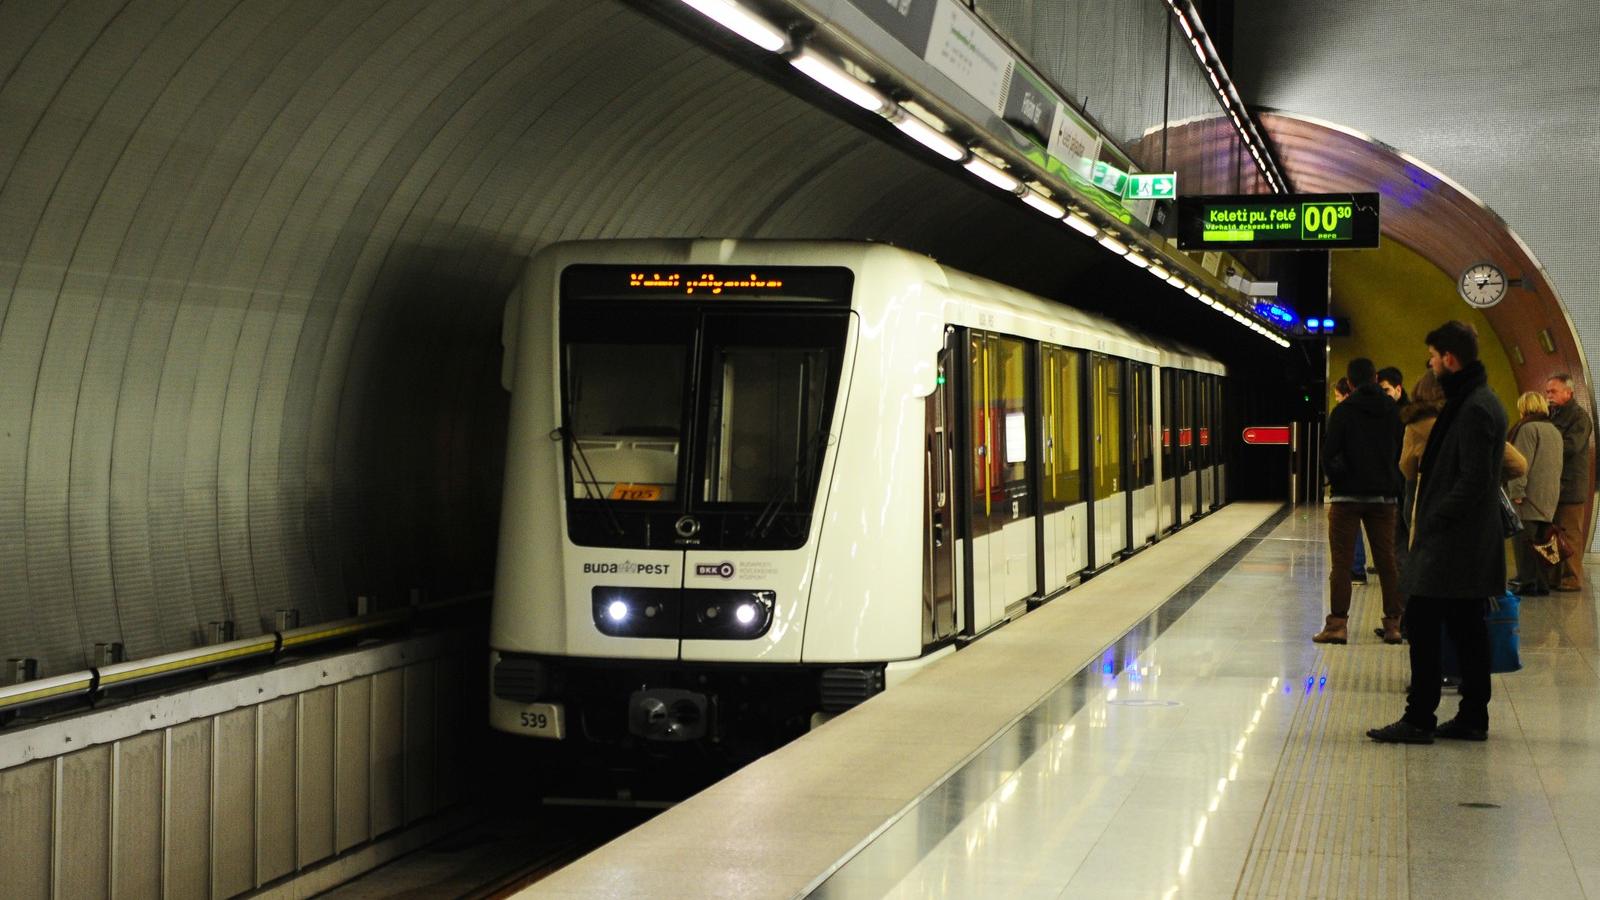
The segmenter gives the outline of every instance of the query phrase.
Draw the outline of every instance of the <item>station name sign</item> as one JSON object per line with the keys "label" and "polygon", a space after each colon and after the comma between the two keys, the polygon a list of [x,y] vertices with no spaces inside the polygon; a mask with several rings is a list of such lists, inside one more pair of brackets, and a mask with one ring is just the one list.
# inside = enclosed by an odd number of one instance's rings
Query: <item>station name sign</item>
{"label": "station name sign", "polygon": [[1379,246],[1379,195],[1375,193],[1344,193],[1338,194],[1180,196],[1177,202],[1178,249],[1183,251],[1204,250],[1301,250],[1370,249]]}

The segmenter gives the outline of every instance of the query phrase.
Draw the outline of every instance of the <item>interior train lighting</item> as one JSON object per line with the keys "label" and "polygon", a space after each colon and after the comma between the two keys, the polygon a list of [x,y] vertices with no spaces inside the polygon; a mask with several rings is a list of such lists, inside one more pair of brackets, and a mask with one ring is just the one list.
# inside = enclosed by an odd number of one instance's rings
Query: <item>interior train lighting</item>
{"label": "interior train lighting", "polygon": [[1066,209],[1037,191],[1030,188],[1022,196],[1023,202],[1051,218],[1059,219],[1066,215]]}
{"label": "interior train lighting", "polygon": [[982,180],[1004,191],[1016,193],[1021,187],[1021,182],[1004,171],[982,159],[974,157],[964,164],[964,168]]}
{"label": "interior train lighting", "polygon": [[1067,225],[1080,233],[1092,238],[1099,236],[1099,228],[1082,216],[1076,213],[1070,213],[1065,220]]}
{"label": "interior train lighting", "polygon": [[950,161],[958,162],[964,159],[967,152],[965,147],[942,132],[902,108],[892,117],[892,123],[898,129],[914,140]]}
{"label": "interior train lighting", "polygon": [[1118,255],[1126,255],[1129,251],[1129,247],[1110,234],[1105,234],[1099,238],[1099,243],[1105,248]]}
{"label": "interior train lighting", "polygon": [[881,115],[889,106],[887,98],[876,90],[848,73],[836,64],[806,48],[789,60],[791,65],[837,95],[862,108]]}
{"label": "interior train lighting", "polygon": [[780,52],[788,47],[789,41],[785,32],[731,0],[681,0],[688,6],[759,47],[770,52]]}

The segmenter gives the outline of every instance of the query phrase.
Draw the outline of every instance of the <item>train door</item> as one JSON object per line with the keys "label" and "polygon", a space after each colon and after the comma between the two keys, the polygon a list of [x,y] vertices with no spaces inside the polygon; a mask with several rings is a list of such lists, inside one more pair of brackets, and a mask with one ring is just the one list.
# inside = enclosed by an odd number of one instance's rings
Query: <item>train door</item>
{"label": "train door", "polygon": [[1203,374],[1198,377],[1199,400],[1198,404],[1199,416],[1196,425],[1196,440],[1200,478],[1199,513],[1204,513],[1215,507],[1215,465],[1212,438],[1215,419],[1215,377]]}
{"label": "train door", "polygon": [[925,646],[940,642],[953,635],[956,629],[955,565],[954,476],[953,428],[955,420],[955,405],[953,392],[947,383],[952,367],[953,349],[947,332],[946,345],[939,355],[935,390],[926,398],[923,569],[922,641]]}
{"label": "train door", "polygon": [[1088,566],[1089,513],[1083,483],[1082,411],[1083,353],[1043,344],[1041,348],[1040,405],[1042,414],[1037,417],[1042,455],[1039,489],[1044,558],[1042,592],[1048,595],[1067,586],[1070,580]]}
{"label": "train door", "polygon": [[1130,412],[1128,465],[1129,469],[1130,547],[1140,547],[1152,541],[1156,535],[1157,491],[1155,484],[1153,439],[1152,370],[1149,365],[1131,362],[1128,366],[1129,381],[1128,402]]}
{"label": "train door", "polygon": [[1172,530],[1182,523],[1181,502],[1179,495],[1180,476],[1177,441],[1177,398],[1179,391],[1176,370],[1164,367],[1161,371],[1160,422],[1160,436],[1162,460],[1160,503],[1161,525],[1163,532]]}
{"label": "train door", "polygon": [[1124,493],[1126,487],[1124,441],[1125,443],[1123,360],[1094,352],[1091,357],[1091,398],[1093,422],[1094,508],[1093,518],[1094,564],[1098,569],[1112,562],[1116,555],[1127,548],[1128,509]]}
{"label": "train door", "polygon": [[1177,405],[1178,409],[1175,440],[1179,465],[1180,524],[1194,518],[1199,509],[1199,478],[1196,465],[1195,439],[1196,397],[1195,373],[1181,370],[1177,373],[1178,389]]}
{"label": "train door", "polygon": [[969,333],[972,499],[969,532],[972,536],[972,631],[976,633],[1006,618],[1010,609],[1038,595],[1036,580],[1037,535],[1034,520],[1034,499],[1028,478],[1027,377],[1028,345],[1022,340],[974,331]]}
{"label": "train door", "polygon": [[1229,422],[1228,409],[1225,401],[1226,379],[1218,375],[1215,381],[1216,413],[1214,419],[1216,430],[1212,437],[1216,476],[1215,505],[1220,506],[1227,502],[1227,459],[1226,446],[1222,439],[1224,435],[1240,433],[1238,428]]}

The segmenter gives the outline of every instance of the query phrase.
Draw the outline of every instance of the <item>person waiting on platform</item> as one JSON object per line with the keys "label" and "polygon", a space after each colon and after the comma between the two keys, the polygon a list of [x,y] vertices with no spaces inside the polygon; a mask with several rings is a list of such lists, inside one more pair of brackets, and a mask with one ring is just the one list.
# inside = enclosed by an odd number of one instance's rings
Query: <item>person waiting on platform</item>
{"label": "person waiting on platform", "polygon": [[[1359,528],[1355,532],[1353,561],[1350,570],[1351,583],[1364,585],[1368,583],[1368,568],[1365,547],[1361,532]],[[1335,406],[1348,399],[1354,390],[1348,377],[1340,377],[1334,385],[1333,389]]]}
{"label": "person waiting on platform", "polygon": [[1331,487],[1328,524],[1332,571],[1330,577],[1330,611],[1323,629],[1312,637],[1316,643],[1345,644],[1348,640],[1348,616],[1351,598],[1351,583],[1344,575],[1354,561],[1354,541],[1364,526],[1378,572],[1383,598],[1383,639],[1388,643],[1400,643],[1399,622],[1403,603],[1394,551],[1395,519],[1402,483],[1397,465],[1403,428],[1394,402],[1378,388],[1374,364],[1367,358],[1356,358],[1349,363],[1346,372],[1353,389],[1348,398],[1335,407],[1329,417],[1323,451],[1324,468]]}
{"label": "person waiting on platform", "polygon": [[1550,421],[1562,434],[1564,447],[1560,494],[1555,523],[1571,544],[1574,552],[1561,562],[1556,590],[1575,591],[1583,588],[1582,555],[1588,548],[1587,520],[1584,513],[1590,490],[1590,477],[1588,453],[1593,434],[1593,423],[1588,413],[1574,401],[1574,385],[1571,376],[1565,373],[1558,373],[1546,381],[1545,396],[1550,408]]}
{"label": "person waiting on platform", "polygon": [[1411,402],[1403,384],[1403,375],[1399,367],[1389,366],[1378,370],[1378,379],[1380,388],[1400,407],[1404,407]]}
{"label": "person waiting on platform", "polygon": [[1506,491],[1526,527],[1515,539],[1516,579],[1509,588],[1524,596],[1543,596],[1549,593],[1545,565],[1533,547],[1548,540],[1551,524],[1554,520],[1561,491],[1563,446],[1561,433],[1549,420],[1547,399],[1537,392],[1525,392],[1518,400],[1519,421],[1511,428],[1509,439],[1526,461],[1526,474],[1508,477]]}
{"label": "person waiting on platform", "polygon": [[[1401,583],[1409,596],[1406,613],[1409,627],[1411,678],[1405,713],[1398,721],[1366,732],[1371,739],[1387,743],[1432,743],[1435,738],[1482,740],[1487,738],[1490,691],[1488,635],[1484,617],[1487,599],[1505,590],[1505,561],[1499,493],[1507,420],[1504,410],[1488,387],[1486,370],[1479,360],[1477,334],[1465,323],[1449,321],[1426,335],[1430,363],[1447,399],[1431,431],[1421,459],[1408,566]],[[1436,727],[1436,714],[1441,694],[1441,624],[1459,652],[1461,705],[1455,718]]]}

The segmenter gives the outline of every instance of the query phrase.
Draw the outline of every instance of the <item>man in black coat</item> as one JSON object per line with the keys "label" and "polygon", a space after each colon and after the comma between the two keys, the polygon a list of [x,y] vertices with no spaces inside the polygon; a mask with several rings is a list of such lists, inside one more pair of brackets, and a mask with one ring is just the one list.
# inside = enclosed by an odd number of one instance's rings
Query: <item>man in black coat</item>
{"label": "man in black coat", "polygon": [[1330,577],[1330,611],[1323,629],[1311,638],[1317,643],[1344,644],[1348,642],[1348,613],[1351,602],[1351,579],[1344,574],[1352,569],[1357,539],[1364,525],[1382,588],[1384,609],[1381,633],[1387,643],[1400,644],[1399,622],[1404,598],[1400,588],[1394,545],[1398,499],[1404,483],[1397,464],[1404,429],[1394,402],[1379,388],[1375,366],[1368,358],[1356,358],[1347,365],[1347,376],[1354,390],[1330,412],[1323,449],[1324,469],[1332,491],[1327,513],[1332,571]]}
{"label": "man in black coat", "polygon": [[[1435,737],[1462,740],[1486,740],[1490,691],[1488,636],[1484,619],[1486,598],[1503,593],[1506,574],[1499,494],[1507,415],[1487,385],[1486,371],[1478,359],[1477,334],[1466,324],[1451,320],[1427,335],[1431,366],[1445,392],[1446,402],[1428,438],[1420,468],[1408,563],[1401,585],[1410,595],[1406,613],[1410,644],[1411,685],[1404,716],[1393,724],[1368,731],[1368,736],[1380,742],[1431,743]],[[1435,727],[1441,682],[1440,655],[1441,623],[1458,649],[1461,672],[1461,703],[1456,718]]]}

